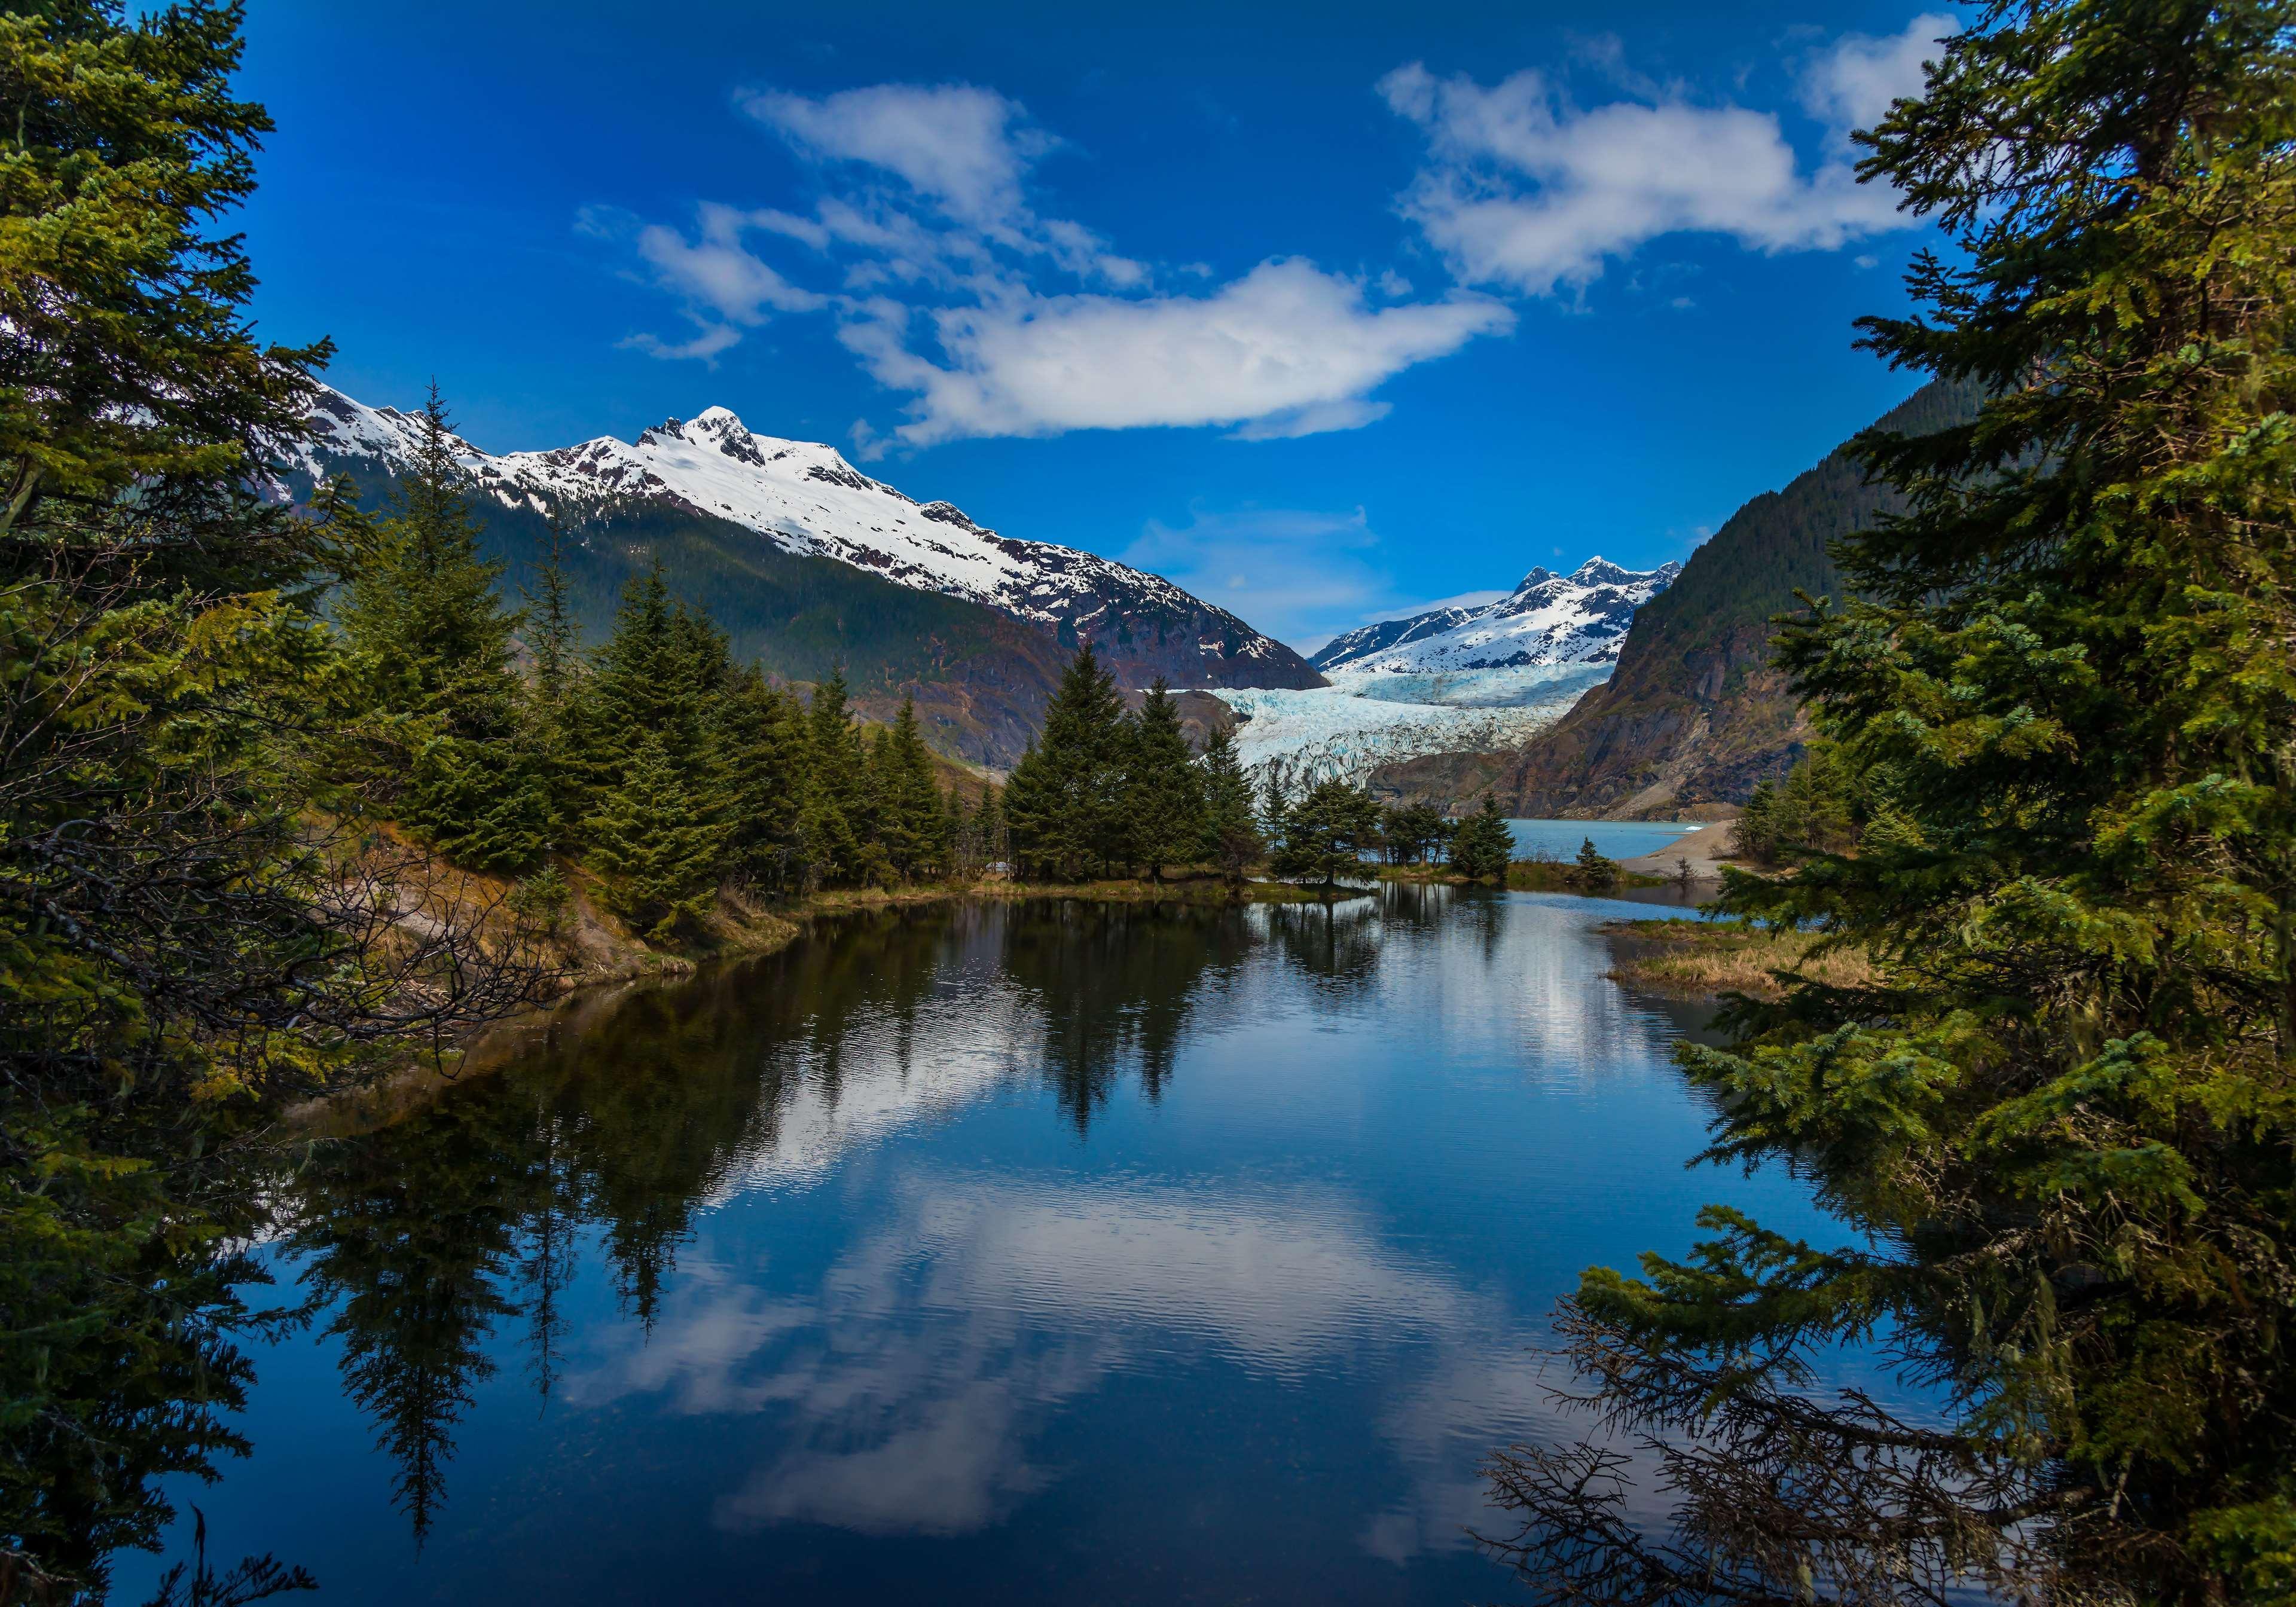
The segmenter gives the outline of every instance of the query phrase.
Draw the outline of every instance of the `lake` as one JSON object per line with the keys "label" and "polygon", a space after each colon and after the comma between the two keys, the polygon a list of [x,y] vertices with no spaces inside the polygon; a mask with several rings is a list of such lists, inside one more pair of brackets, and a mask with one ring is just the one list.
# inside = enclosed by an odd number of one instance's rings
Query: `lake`
{"label": "lake", "polygon": [[1555,819],[1512,819],[1507,822],[1513,840],[1515,857],[1562,861],[1574,860],[1585,841],[1592,840],[1599,853],[1617,860],[1662,851],[1706,824],[1698,822],[1599,821]]}
{"label": "lake", "polygon": [[[1048,903],[920,906],[827,925],[784,953],[632,996],[379,1132],[318,1146],[277,1189],[271,1299],[318,1302],[309,1326],[252,1353],[257,1379],[238,1423],[252,1449],[212,1486],[172,1485],[183,1544],[196,1501],[218,1558],[266,1550],[312,1569],[330,1602],[1462,1603],[1513,1594],[1464,1531],[1488,1521],[1478,1465],[1501,1443],[1572,1433],[1536,1347],[1581,1267],[1686,1247],[1698,1204],[1726,1199],[1790,1231],[1827,1234],[1804,1185],[1782,1172],[1685,1171],[1709,1116],[1669,1056],[1705,1011],[1624,992],[1597,923],[1635,906],[1563,896],[1396,885],[1344,905],[1163,910]],[[158,1562],[119,1558],[115,1599],[143,1601]]]}

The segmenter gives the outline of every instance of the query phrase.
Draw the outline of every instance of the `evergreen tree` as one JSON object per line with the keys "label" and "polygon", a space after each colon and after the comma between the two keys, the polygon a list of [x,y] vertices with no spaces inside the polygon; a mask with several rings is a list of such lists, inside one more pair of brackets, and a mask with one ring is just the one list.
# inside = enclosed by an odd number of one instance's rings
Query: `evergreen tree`
{"label": "evergreen tree", "polygon": [[1126,740],[1121,700],[1088,644],[1070,664],[1048,707],[1044,731],[1016,766],[1005,789],[1003,809],[1013,857],[1024,875],[1074,880],[1090,873],[1105,874],[1128,849],[1123,787]]}
{"label": "evergreen tree", "polygon": [[948,837],[947,809],[937,785],[931,755],[919,733],[913,700],[906,698],[895,724],[880,735],[873,768],[879,801],[879,836],[896,873],[906,879],[939,866],[946,857]]}
{"label": "evergreen tree", "polygon": [[340,620],[373,702],[398,734],[406,759],[397,812],[408,826],[455,860],[480,869],[516,869],[534,863],[549,844],[551,811],[546,783],[519,740],[521,691],[513,666],[512,641],[521,619],[504,608],[496,588],[503,567],[479,555],[477,521],[468,506],[469,483],[439,392],[433,383],[420,418],[411,463],[395,486],[390,513],[377,526],[375,550],[354,576]]}
{"label": "evergreen tree", "polygon": [[1336,778],[1319,783],[1284,814],[1283,834],[1269,862],[1275,874],[1289,880],[1316,881],[1329,890],[1341,874],[1361,874],[1363,855],[1379,845],[1379,807],[1368,791]]}
{"label": "evergreen tree", "polygon": [[1269,841],[1281,840],[1290,808],[1289,795],[1281,773],[1282,759],[1271,758],[1266,767],[1267,772],[1260,801],[1260,823],[1263,832]]}
{"label": "evergreen tree", "polygon": [[550,830],[554,843],[564,844],[582,805],[582,789],[575,715],[576,683],[581,666],[577,649],[578,631],[570,610],[563,523],[554,509],[546,516],[545,537],[532,589],[526,593],[526,638],[531,662],[524,720],[524,745],[550,799]]}
{"label": "evergreen tree", "polygon": [[1480,808],[1458,822],[1451,835],[1448,850],[1450,868],[1471,880],[1504,881],[1514,850],[1512,832],[1496,801],[1488,796]]}
{"label": "evergreen tree", "polygon": [[1202,760],[1203,833],[1200,854],[1219,866],[1229,880],[1240,883],[1246,870],[1266,853],[1266,842],[1255,816],[1251,786],[1237,755],[1232,731],[1225,728],[1212,732]]}
{"label": "evergreen tree", "polygon": [[1423,865],[1447,836],[1441,814],[1428,804],[1394,805],[1380,812],[1379,833],[1386,839],[1389,863],[1398,865]]}
{"label": "evergreen tree", "polygon": [[975,827],[984,867],[1009,867],[1011,861],[1011,849],[1004,809],[1004,790],[992,784],[985,789],[975,816]]}
{"label": "evergreen tree", "polygon": [[1603,890],[1613,887],[1620,881],[1621,873],[1617,862],[1600,853],[1589,838],[1586,838],[1574,861],[1572,877],[1574,883],[1584,890]]}
{"label": "evergreen tree", "polygon": [[718,722],[727,792],[726,857],[729,871],[743,882],[786,891],[802,865],[805,847],[803,816],[808,791],[808,735],[805,714],[794,699],[777,692],[754,667],[735,675],[720,705]]}
{"label": "evergreen tree", "polygon": [[873,808],[867,757],[847,707],[847,686],[840,670],[816,686],[807,722],[807,791],[800,826],[813,876],[826,881],[861,881],[872,867]]}
{"label": "evergreen tree", "polygon": [[1161,881],[1164,866],[1194,858],[1201,851],[1206,831],[1204,778],[1192,755],[1166,680],[1158,676],[1128,733],[1124,801],[1131,854],[1148,870],[1152,881]]}
{"label": "evergreen tree", "polygon": [[[1891,108],[1864,168],[1953,232],[1955,252],[1915,258],[1921,316],[1867,320],[1866,340],[1890,361],[1982,384],[1992,395],[1974,423],[1855,444],[1867,468],[1906,495],[1910,510],[1841,546],[1849,604],[1819,607],[1788,630],[1782,660],[1870,799],[1856,852],[1813,853],[1790,878],[1728,880],[1726,907],[1864,949],[1879,975],[1854,988],[1794,980],[1777,1006],[1734,1012],[1732,1045],[1684,1051],[1718,1110],[1717,1159],[1811,1166],[1849,1224],[1838,1244],[1807,1244],[1718,1207],[1693,1258],[1587,1273],[1562,1326],[1609,1418],[1652,1446],[1680,1510],[1653,1530],[1606,1496],[1603,1447],[1517,1454],[1501,1465],[1501,1491],[1529,1521],[1518,1558],[1531,1578],[1595,1582],[1582,1600],[1937,1601],[1956,1593],[2032,1602],[2286,1602],[2296,1590],[2296,1350],[2288,1341],[2296,1230],[2296,55],[2286,5],[2251,0],[2030,0],[1988,6],[1943,46],[1923,96]],[[1942,1385],[1943,1422],[1813,1390],[1819,1357],[1881,1331],[1915,1375]]]}
{"label": "evergreen tree", "polygon": [[[346,553],[342,500],[324,496],[309,520],[264,494],[274,455],[308,438],[313,367],[327,351],[258,347],[246,312],[254,281],[240,237],[217,224],[250,193],[265,111],[235,95],[240,8],[193,0],[161,8],[53,0],[0,14],[0,78],[9,86],[10,143],[0,172],[0,1563],[14,1595],[53,1601],[104,1598],[111,1551],[160,1545],[178,1491],[238,1442],[229,1421],[250,1375],[237,1337],[271,1325],[238,1292],[258,1268],[229,1247],[253,1238],[261,1135],[285,1100],[322,1091],[410,1032],[455,1032],[488,1006],[470,992],[487,962],[423,969],[424,939],[371,919],[404,890],[348,855],[368,800],[323,772],[336,732],[361,717],[316,601]],[[277,1583],[282,1571],[263,1562],[238,1577]],[[392,986],[414,967],[419,998]]]}
{"label": "evergreen tree", "polygon": [[649,735],[638,745],[619,782],[606,791],[583,828],[591,863],[604,875],[607,906],[647,935],[667,935],[678,925],[704,916],[716,881],[723,840],[660,737]]}

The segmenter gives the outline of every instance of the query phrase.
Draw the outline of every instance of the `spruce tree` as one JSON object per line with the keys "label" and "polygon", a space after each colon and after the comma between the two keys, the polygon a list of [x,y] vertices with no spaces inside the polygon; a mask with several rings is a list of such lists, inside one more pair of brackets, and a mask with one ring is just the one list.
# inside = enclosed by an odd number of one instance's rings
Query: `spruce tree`
{"label": "spruce tree", "polygon": [[1129,852],[1147,869],[1152,881],[1161,881],[1164,866],[1193,860],[1201,853],[1207,826],[1203,774],[1195,764],[1166,680],[1158,676],[1128,733],[1123,809],[1128,819]]}
{"label": "spruce tree", "polygon": [[726,865],[734,875],[747,885],[787,890],[804,857],[803,815],[809,783],[808,728],[802,708],[769,685],[754,666],[734,676],[722,701],[718,719],[726,790]]}
{"label": "spruce tree", "polygon": [[520,740],[521,690],[513,665],[512,639],[522,619],[504,607],[496,589],[503,566],[480,556],[478,521],[469,508],[470,481],[435,382],[420,416],[411,463],[394,487],[390,512],[376,529],[376,550],[355,574],[340,619],[374,705],[391,725],[404,755],[404,783],[396,809],[406,825],[458,862],[481,869],[516,869],[533,864],[550,843],[548,784]]}
{"label": "spruce tree", "polygon": [[1288,880],[1315,881],[1330,890],[1341,876],[1363,874],[1363,855],[1378,846],[1380,808],[1368,791],[1336,778],[1318,783],[1284,813],[1282,835],[1269,860],[1271,871]]}
{"label": "spruce tree", "polygon": [[1255,815],[1252,789],[1237,755],[1232,730],[1222,728],[1211,733],[1202,761],[1204,797],[1202,856],[1218,865],[1229,880],[1240,883],[1246,870],[1262,857],[1267,846]]}
{"label": "spruce tree", "polygon": [[807,722],[807,792],[800,823],[809,868],[824,882],[861,880],[869,867],[874,811],[866,754],[847,706],[847,686],[840,670],[815,687]]}
{"label": "spruce tree", "polygon": [[582,668],[577,648],[578,633],[570,611],[563,524],[554,509],[546,516],[545,537],[536,565],[534,586],[526,593],[526,641],[531,663],[523,721],[523,742],[549,796],[552,839],[556,845],[565,843],[583,803],[576,717],[577,678]]}
{"label": "spruce tree", "polygon": [[1449,865],[1454,871],[1473,881],[1504,881],[1513,854],[1513,834],[1495,799],[1487,798],[1480,808],[1457,823],[1449,842]]}
{"label": "spruce tree", "polygon": [[1003,803],[1013,856],[1025,874],[1072,880],[1108,871],[1124,859],[1129,847],[1123,785],[1126,739],[1122,704],[1113,683],[1087,644],[1070,664],[1049,705],[1043,731],[1012,774]]}
{"label": "spruce tree", "polygon": [[931,757],[918,729],[913,699],[906,699],[893,726],[879,732],[872,746],[871,776],[877,801],[877,837],[896,874],[907,879],[942,864],[947,846],[947,810],[936,783]]}
{"label": "spruce tree", "polygon": [[[1500,1490],[1529,1520],[1518,1559],[1531,1578],[1595,1580],[1593,1600],[1721,1599],[2285,1602],[2296,1587],[2296,1349],[2289,1341],[2296,1233],[2296,56],[2286,5],[2248,0],[2028,0],[1988,6],[1942,47],[1923,96],[1898,102],[1871,137],[1865,171],[1946,225],[1954,250],[1915,259],[1918,316],[1866,320],[1866,341],[1890,361],[1983,386],[1991,395],[1976,421],[1916,438],[1867,435],[1855,450],[1911,507],[1839,548],[1850,602],[1818,607],[1788,629],[1781,659],[1868,799],[1856,852],[1815,852],[1790,877],[1728,879],[1726,907],[1862,949],[1877,974],[1849,988],[1792,978],[1780,1004],[1732,1013],[1733,1045],[1683,1052],[1718,1111],[1717,1160],[1808,1166],[1848,1226],[1812,1244],[1717,1206],[1692,1257],[1588,1272],[1562,1325],[1606,1416],[1651,1445],[1678,1512],[1653,1529],[1606,1496],[1603,1447],[1523,1452],[1502,1463]],[[1834,1346],[1879,1334],[1938,1405],[1915,1414],[1815,1387]]]}
{"label": "spruce tree", "polygon": [[631,756],[620,780],[603,792],[594,813],[582,824],[588,860],[605,878],[605,903],[643,933],[660,937],[705,915],[716,880],[721,839],[660,736],[648,735]]}
{"label": "spruce tree", "polygon": [[1581,890],[1592,891],[1604,890],[1615,886],[1622,875],[1618,864],[1599,851],[1589,838],[1585,838],[1572,867],[1572,881]]}
{"label": "spruce tree", "polygon": [[[241,10],[196,0],[160,8],[53,0],[0,14],[0,78],[9,86],[9,143],[0,180],[0,1574],[27,1600],[104,1600],[111,1552],[162,1545],[179,1493],[240,1444],[231,1415],[250,1373],[237,1342],[272,1302],[242,1300],[271,1152],[263,1138],[285,1101],[325,1091],[414,1035],[459,1032],[519,989],[473,997],[491,967],[475,953],[429,968],[430,940],[373,918],[406,892],[373,857],[353,860],[370,816],[360,786],[326,771],[339,731],[366,720],[317,601],[344,553],[345,500],[322,496],[308,519],[271,496],[276,455],[309,439],[317,348],[262,348],[251,336],[252,268],[226,216],[251,193],[265,111],[235,94]],[[304,1582],[262,1560],[236,1574],[264,1587]]]}

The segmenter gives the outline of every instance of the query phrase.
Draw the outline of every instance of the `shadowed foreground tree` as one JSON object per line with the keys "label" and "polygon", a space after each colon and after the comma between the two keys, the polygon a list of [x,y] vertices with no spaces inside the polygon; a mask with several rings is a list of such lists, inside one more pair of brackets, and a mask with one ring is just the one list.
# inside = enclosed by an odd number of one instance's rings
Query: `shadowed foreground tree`
{"label": "shadowed foreground tree", "polygon": [[[1683,1053],[1721,1110],[1713,1159],[1806,1164],[1858,1236],[1833,1250],[1787,1240],[1718,1207],[1687,1260],[1645,1258],[1641,1278],[1589,1271],[1560,1329],[1588,1401],[1676,1503],[1670,1525],[1629,1520],[1620,1445],[1515,1450],[1498,1459],[1496,1488],[1523,1525],[1496,1546],[1547,1598],[1607,1603],[1941,1602],[1981,1592],[2016,1602],[2290,1602],[2296,1589],[2296,60],[2287,5],[2252,0],[2027,0],[1990,5],[1942,49],[1923,101],[1899,102],[1871,137],[1866,170],[1948,225],[1962,252],[1915,263],[1923,317],[1866,321],[1868,343],[1892,360],[1988,389],[1978,420],[1914,439],[1870,435],[1856,449],[1912,506],[1839,553],[1854,603],[1817,608],[1790,628],[1781,651],[1866,814],[1854,855],[1812,844],[1792,879],[1732,878],[1726,906],[1778,923],[1808,923],[1874,956],[1880,980],[1855,989],[1797,981],[1777,1005],[1727,1012],[1734,1045]],[[1874,1339],[1936,1405],[1922,1415],[1816,1388],[1821,1352]]]}
{"label": "shadowed foreground tree", "polygon": [[[475,960],[459,917],[414,932],[398,916],[426,896],[395,850],[359,830],[360,799],[319,768],[356,707],[316,594],[346,567],[332,521],[302,519],[256,494],[272,450],[303,433],[317,349],[259,348],[244,323],[252,277],[236,239],[210,227],[253,188],[252,148],[270,126],[261,108],[233,97],[240,11],[191,1],[122,23],[118,5],[64,0],[0,15],[0,76],[14,136],[0,166],[0,1577],[9,1593],[57,1599],[104,1589],[107,1555],[122,1546],[153,1546],[172,1513],[155,1483],[240,1447],[226,1420],[248,1377],[234,1340],[257,1324],[237,1292],[256,1270],[228,1246],[249,1227],[256,1141],[282,1099],[324,1087],[381,1046],[447,1034],[521,998],[529,976]],[[202,1563],[170,1588],[206,1601],[292,1582],[292,1573],[258,1562],[217,1576]]]}

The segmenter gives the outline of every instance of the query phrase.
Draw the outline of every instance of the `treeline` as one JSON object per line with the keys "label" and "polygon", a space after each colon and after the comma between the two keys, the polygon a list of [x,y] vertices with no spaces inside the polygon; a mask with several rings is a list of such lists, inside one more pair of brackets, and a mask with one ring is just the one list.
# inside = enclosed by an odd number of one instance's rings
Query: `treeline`
{"label": "treeline", "polygon": [[1494,804],[1456,824],[1430,808],[1383,808],[1367,790],[1336,778],[1317,783],[1294,801],[1273,775],[1257,798],[1226,727],[1213,730],[1200,758],[1187,742],[1177,706],[1160,677],[1133,714],[1087,644],[1067,671],[1048,708],[1044,728],[1013,771],[1003,809],[1014,869],[1022,878],[1056,881],[1139,873],[1157,881],[1174,868],[1208,867],[1239,881],[1255,865],[1279,878],[1333,885],[1342,877],[1363,875],[1367,862],[1423,863],[1439,855],[1472,879],[1504,880],[1512,851],[1512,835]]}
{"label": "treeline", "polygon": [[564,535],[554,521],[523,610],[504,602],[500,565],[482,559],[466,476],[453,454],[449,424],[435,389],[422,414],[417,449],[381,518],[364,515],[348,481],[324,487],[313,507],[345,556],[340,624],[349,682],[364,711],[337,750],[342,774],[414,835],[463,866],[531,878],[523,899],[546,914],[567,897],[559,861],[577,861],[596,873],[605,904],[642,930],[663,935],[701,917],[721,886],[780,895],[829,885],[882,886],[976,870],[1002,850],[995,792],[970,809],[954,787],[942,788],[909,703],[891,726],[867,729],[851,715],[842,676],[832,675],[804,699],[732,660],[726,635],[703,611],[669,596],[659,563],[629,580],[608,640],[589,654],[579,651],[568,610]]}

